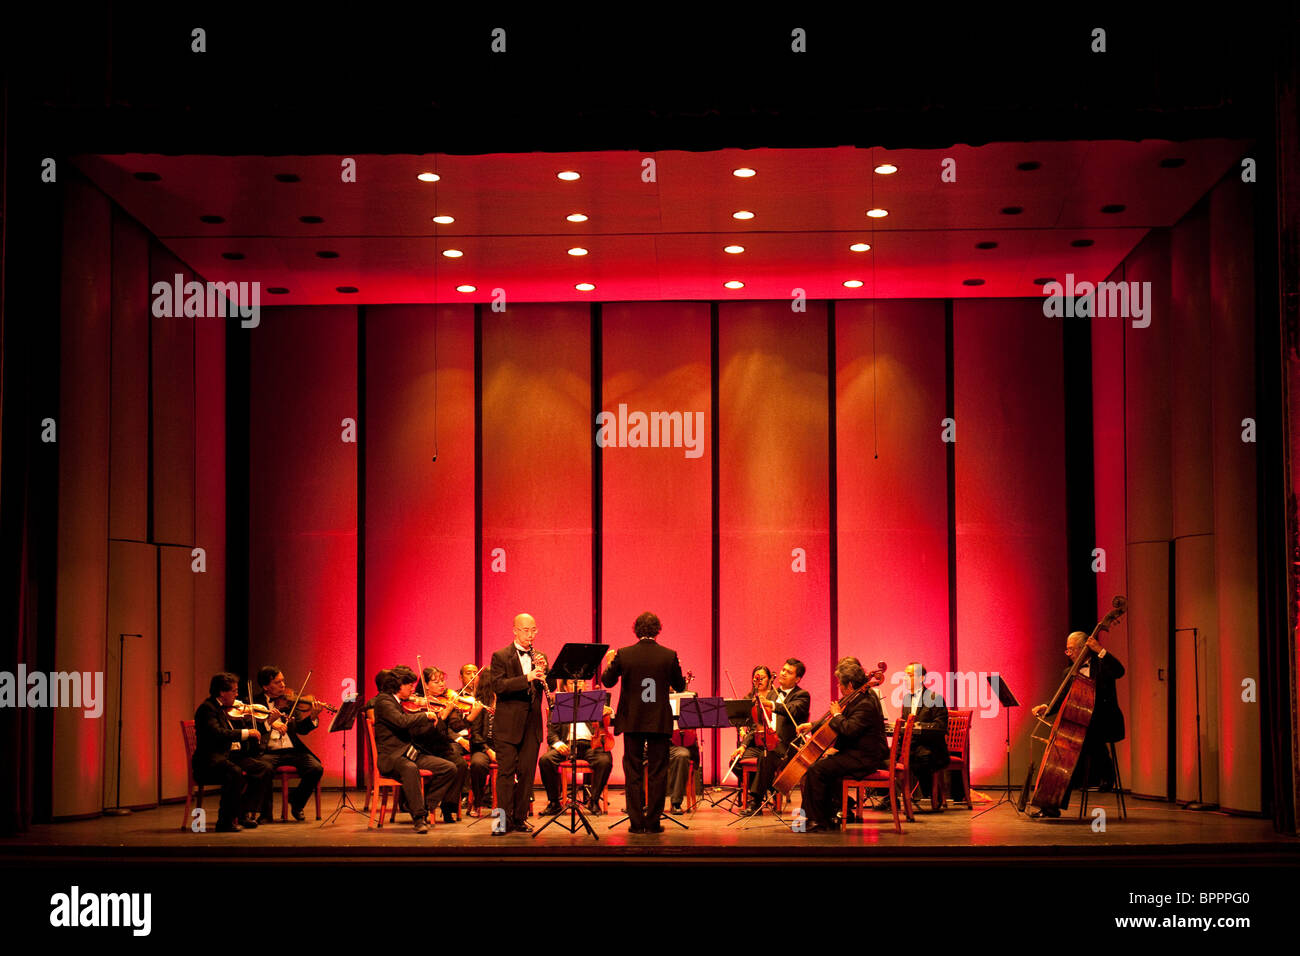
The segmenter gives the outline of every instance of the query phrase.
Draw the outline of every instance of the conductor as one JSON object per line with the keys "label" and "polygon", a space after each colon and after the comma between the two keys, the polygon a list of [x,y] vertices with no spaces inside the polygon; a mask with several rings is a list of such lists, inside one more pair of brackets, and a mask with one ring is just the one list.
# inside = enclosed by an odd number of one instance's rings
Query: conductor
{"label": "conductor", "polygon": [[626,734],[623,760],[630,831],[634,834],[663,833],[661,820],[666,796],[668,760],[673,721],[669,693],[684,691],[686,684],[676,652],[657,643],[662,624],[654,613],[644,612],[632,625],[639,642],[607,653],[603,663],[602,683],[607,687],[623,682],[614,719],[615,734]]}

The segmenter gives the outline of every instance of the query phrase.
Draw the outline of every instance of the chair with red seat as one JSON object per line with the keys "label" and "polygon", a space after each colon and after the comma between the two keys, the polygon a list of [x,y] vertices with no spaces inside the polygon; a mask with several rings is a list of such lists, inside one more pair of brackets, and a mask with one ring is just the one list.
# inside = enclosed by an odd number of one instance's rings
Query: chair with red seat
{"label": "chair with red seat", "polygon": [[[369,817],[368,828],[375,827],[376,807],[378,811],[379,829],[383,826],[389,791],[393,793],[393,804],[390,822],[395,822],[398,810],[398,794],[402,787],[401,781],[383,776],[379,769],[374,734],[374,710],[366,710],[365,717],[370,754],[370,768],[371,782],[367,804],[369,808]],[[431,825],[436,825],[437,813],[429,813],[428,820]],[[421,778],[433,776],[431,771],[420,769]]]}
{"label": "chair with red seat", "polygon": [[[202,809],[204,793],[220,793],[221,785],[199,785],[193,775],[193,756],[197,746],[197,738],[194,719],[180,721],[185,751],[185,763],[187,771],[187,794],[181,831],[191,830],[191,806]],[[212,790],[205,790],[209,786]]]}
{"label": "chair with red seat", "polygon": [[900,802],[909,822],[914,822],[910,798],[910,744],[915,717],[909,714],[900,733],[896,724],[886,768],[862,777],[846,778],[842,781],[841,800],[841,829],[846,829],[848,816],[848,799],[851,793],[855,794],[860,817],[864,818],[867,806],[866,793],[868,789],[888,787],[890,805],[893,816],[895,833],[901,833]]}
{"label": "chair with red seat", "polygon": [[[281,821],[289,820],[289,776],[297,776],[297,769],[288,765],[283,765],[276,768],[276,772],[279,777],[281,786]],[[316,820],[322,820],[321,805],[321,795],[320,786],[318,782],[315,791],[315,802]]]}
{"label": "chair with red seat", "polygon": [[968,808],[973,809],[972,795],[970,779],[970,733],[973,711],[969,709],[953,709],[948,711],[948,720],[946,740],[950,756],[949,767],[935,771],[931,792],[932,808],[941,809],[946,804],[947,776],[949,772],[961,772],[965,795],[965,800],[954,800],[955,803],[965,803]]}
{"label": "chair with red seat", "polygon": [[[560,794],[565,798],[569,792],[570,780],[570,763],[566,761],[559,764],[560,778]],[[576,770],[581,781],[583,773],[590,779],[594,772],[589,762],[580,758],[576,762]],[[601,793],[600,801],[602,812],[608,813],[608,785]],[[580,787],[584,785],[580,783]]]}
{"label": "chair with red seat", "polygon": [[[748,803],[750,791],[750,778],[758,773],[758,759],[754,757],[741,759],[736,768],[741,771],[741,789],[745,799]],[[782,812],[783,795],[779,792],[775,792],[773,806],[776,812]],[[693,777],[690,785],[693,787]]]}

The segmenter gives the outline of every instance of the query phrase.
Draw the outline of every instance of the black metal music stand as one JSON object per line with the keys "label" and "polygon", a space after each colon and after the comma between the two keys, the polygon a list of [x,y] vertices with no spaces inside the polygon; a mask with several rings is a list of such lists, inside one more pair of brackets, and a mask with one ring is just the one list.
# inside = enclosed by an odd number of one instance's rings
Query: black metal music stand
{"label": "black metal music stand", "polygon": [[354,695],[343,700],[332,719],[328,732],[333,733],[337,732],[346,734],[342,737],[342,783],[339,803],[327,818],[320,823],[318,828],[336,822],[337,817],[345,810],[360,814],[365,812],[354,805],[350,799],[346,783],[347,763],[347,739],[346,732],[351,730],[355,725],[357,717],[363,708],[359,699]]}
{"label": "black metal music stand", "polygon": [[[558,723],[570,723],[569,740],[570,786],[566,799],[567,804],[560,813],[535,830],[532,837],[537,838],[549,825],[555,824],[571,833],[577,833],[580,824],[595,840],[599,838],[577,801],[577,749],[576,728],[578,722],[598,722],[602,719],[607,696],[604,690],[576,693],[561,693],[556,695],[553,717]],[[563,674],[570,681],[589,680],[597,673],[600,662],[609,648],[605,644],[570,643],[563,646],[559,655],[548,669],[550,675]],[[571,816],[568,824],[562,823],[563,810],[567,808]]]}
{"label": "black metal music stand", "polygon": [[[999,673],[986,675],[987,681],[996,694],[1006,717],[1005,743],[1006,781],[1005,791],[994,804],[974,814],[970,819],[975,819],[1005,803],[1010,804],[1019,814],[1025,811],[1012,797],[1011,765],[1010,708],[1019,706],[1019,702],[1012,693]],[[968,793],[966,798],[973,803],[973,795]],[[967,761],[970,756],[968,748]]]}
{"label": "black metal music stand", "polygon": [[[736,729],[737,745],[739,747],[743,727],[748,723],[753,705],[753,700],[749,698],[726,698],[724,702],[727,723],[720,726],[732,726]],[[715,794],[722,794],[709,801],[711,808],[721,806],[728,812],[735,814],[743,814],[743,810],[735,805],[743,802],[739,785],[732,787],[721,783],[713,789]],[[730,769],[722,777],[723,782],[730,773]],[[741,775],[737,774],[738,782]]]}
{"label": "black metal music stand", "polygon": [[[724,698],[718,697],[684,697],[679,699],[679,712],[677,716],[677,723],[680,730],[695,730],[700,731],[710,728],[721,728],[729,725]],[[704,760],[703,733],[696,733],[697,745],[700,755],[700,765],[702,769]],[[691,816],[698,810],[698,803],[705,798],[702,791]]]}

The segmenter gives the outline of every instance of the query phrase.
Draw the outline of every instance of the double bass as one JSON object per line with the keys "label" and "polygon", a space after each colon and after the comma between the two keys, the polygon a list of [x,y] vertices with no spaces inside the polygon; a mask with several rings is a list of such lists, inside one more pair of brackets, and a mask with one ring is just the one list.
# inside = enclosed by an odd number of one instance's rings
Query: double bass
{"label": "double bass", "polygon": [[885,681],[886,662],[879,661],[875,670],[867,673],[867,682],[831,704],[828,710],[819,720],[820,725],[799,748],[773,782],[773,787],[788,799],[795,786],[801,783],[809,768],[833,746],[838,735],[831,727],[829,718],[839,713],[862,693],[868,693]]}
{"label": "double bass", "polygon": [[[1031,803],[1043,809],[1060,809],[1079,760],[1087,731],[1092,719],[1096,694],[1096,684],[1092,678],[1079,675],[1079,670],[1094,656],[1085,643],[1047,708],[1049,713],[1059,705],[1055,722],[1047,739],[1035,781]],[[1124,596],[1115,596],[1112,602],[1112,608],[1097,624],[1087,640],[1092,640],[1102,631],[1108,631],[1126,612],[1127,602]],[[1035,776],[1032,763],[1017,809],[1024,810],[1030,777]]]}

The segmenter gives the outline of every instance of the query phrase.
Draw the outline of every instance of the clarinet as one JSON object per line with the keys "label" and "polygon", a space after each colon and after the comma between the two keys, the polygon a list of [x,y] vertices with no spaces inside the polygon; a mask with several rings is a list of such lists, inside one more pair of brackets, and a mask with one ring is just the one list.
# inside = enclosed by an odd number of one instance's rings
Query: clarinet
{"label": "clarinet", "polygon": [[[546,657],[541,651],[532,651],[531,654],[534,668],[539,668],[546,672],[549,669]],[[548,706],[552,711],[555,707],[555,699],[554,694],[550,691],[546,679],[540,681],[548,703]]]}

